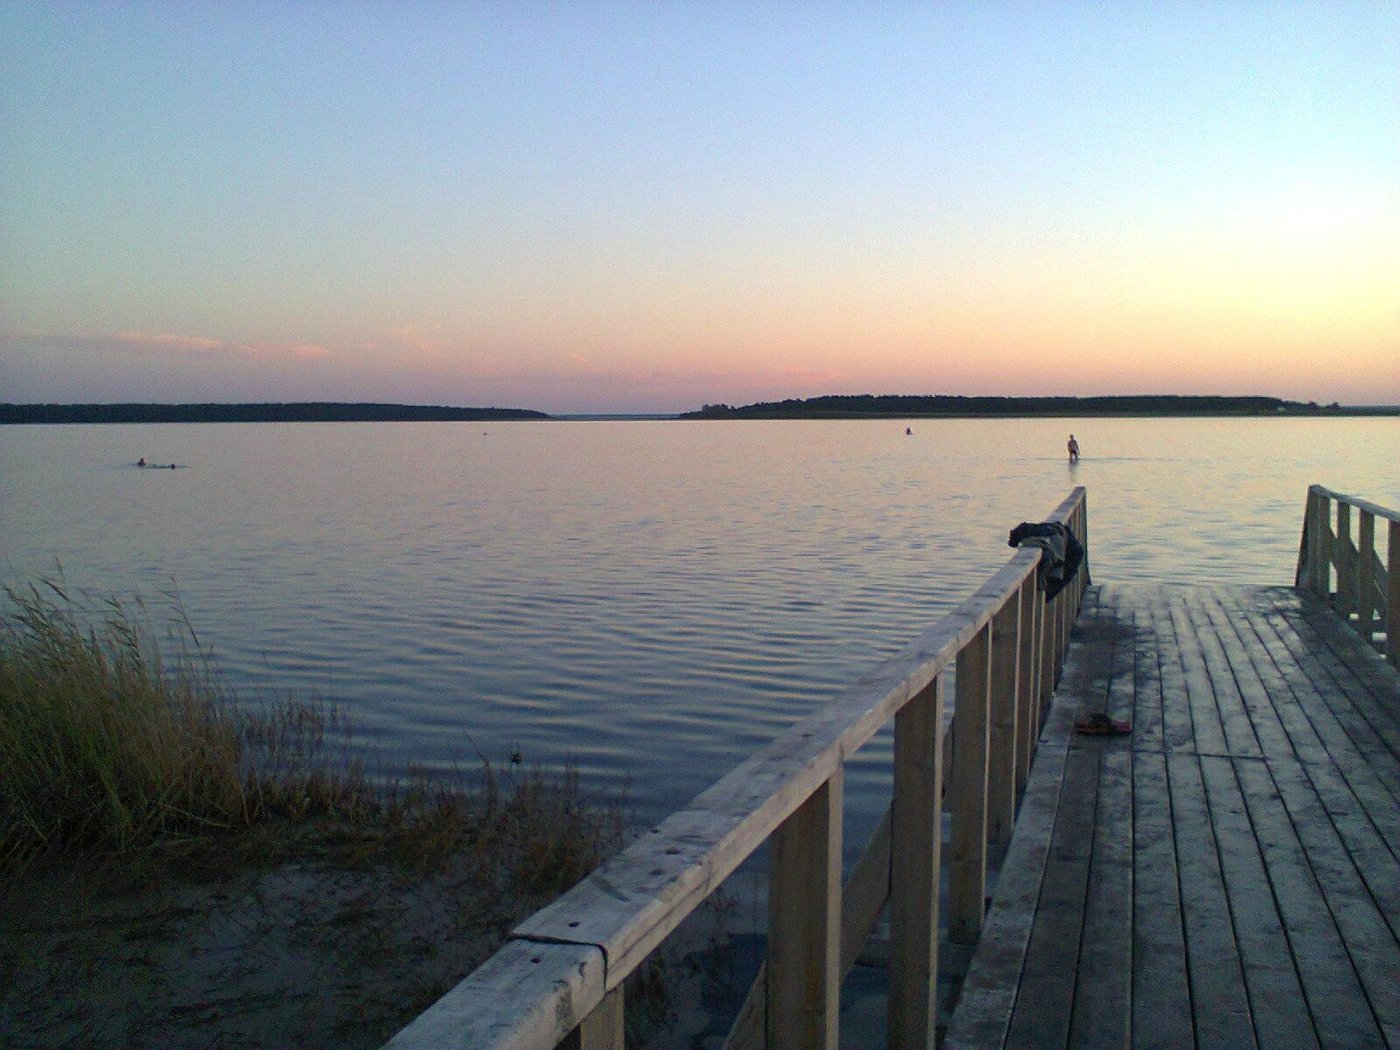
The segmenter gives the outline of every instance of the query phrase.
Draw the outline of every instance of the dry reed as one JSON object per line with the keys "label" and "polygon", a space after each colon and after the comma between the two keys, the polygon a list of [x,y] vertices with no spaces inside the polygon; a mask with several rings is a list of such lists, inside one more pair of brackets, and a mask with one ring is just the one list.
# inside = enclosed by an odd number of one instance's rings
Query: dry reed
{"label": "dry reed", "polygon": [[500,890],[529,897],[565,889],[598,863],[621,838],[622,817],[617,807],[590,808],[580,802],[577,777],[571,770],[554,779],[535,771],[502,778],[483,757],[481,784],[418,773],[403,781],[369,777],[348,746],[349,728],[335,707],[314,700],[284,699],[249,707],[232,702],[187,618],[177,611],[172,617],[168,658],[162,655],[144,604],[74,594],[60,579],[47,578],[20,588],[6,588],[8,606],[0,611],[0,872],[39,857],[76,851],[108,855],[259,827],[332,826],[349,855],[390,852],[421,867],[467,851],[478,856],[478,867],[511,884]]}

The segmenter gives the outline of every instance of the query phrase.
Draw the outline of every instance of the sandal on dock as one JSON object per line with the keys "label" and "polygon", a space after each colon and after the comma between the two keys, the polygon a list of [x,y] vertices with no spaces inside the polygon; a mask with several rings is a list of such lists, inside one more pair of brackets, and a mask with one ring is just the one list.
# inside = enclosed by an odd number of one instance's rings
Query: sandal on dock
{"label": "sandal on dock", "polygon": [[1088,735],[1125,735],[1131,732],[1131,722],[1110,719],[1104,713],[1093,713],[1081,719],[1074,724],[1077,732]]}

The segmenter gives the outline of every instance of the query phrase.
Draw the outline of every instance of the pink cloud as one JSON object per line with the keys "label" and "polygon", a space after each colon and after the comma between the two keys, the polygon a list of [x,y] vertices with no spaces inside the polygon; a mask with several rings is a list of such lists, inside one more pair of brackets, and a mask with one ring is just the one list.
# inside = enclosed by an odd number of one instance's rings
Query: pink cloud
{"label": "pink cloud", "polygon": [[264,360],[322,358],[331,356],[331,350],[315,343],[270,341],[250,343],[165,332],[147,332],[122,330],[110,334],[93,336],[56,334],[31,335],[22,333],[15,341],[50,350],[86,350],[107,353],[130,353],[182,357],[219,355]]}

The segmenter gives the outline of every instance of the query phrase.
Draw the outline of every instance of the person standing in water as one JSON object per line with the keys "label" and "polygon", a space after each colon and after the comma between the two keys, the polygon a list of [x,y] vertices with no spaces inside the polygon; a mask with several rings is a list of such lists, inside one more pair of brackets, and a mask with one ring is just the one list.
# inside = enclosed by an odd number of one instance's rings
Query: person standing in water
{"label": "person standing in water", "polygon": [[1070,434],[1067,445],[1069,458],[1069,462],[1073,464],[1078,462],[1080,453],[1078,442],[1073,434]]}

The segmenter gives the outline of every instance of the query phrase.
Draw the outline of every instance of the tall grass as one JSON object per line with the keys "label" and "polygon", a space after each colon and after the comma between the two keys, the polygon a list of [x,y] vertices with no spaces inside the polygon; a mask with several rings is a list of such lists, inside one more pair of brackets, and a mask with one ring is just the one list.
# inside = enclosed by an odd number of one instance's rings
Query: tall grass
{"label": "tall grass", "polygon": [[281,700],[250,709],[231,702],[187,618],[174,616],[166,645],[158,644],[143,603],[73,594],[60,579],[45,579],[21,588],[6,588],[7,605],[0,611],[0,871],[55,852],[123,853],[166,842],[243,829],[277,820],[301,822],[324,817],[423,863],[468,850],[516,893],[559,892],[591,869],[621,839],[621,813],[584,807],[572,772],[556,783],[535,772],[506,782],[483,760],[484,782],[478,790],[421,775],[394,786],[370,781],[360,763],[329,747],[328,735],[349,733],[335,708],[310,700]]}
{"label": "tall grass", "polygon": [[112,597],[92,608],[68,593],[61,581],[46,580],[23,588],[7,588],[8,607],[0,618],[0,862],[12,862],[37,853],[72,847],[129,849],[173,833],[247,823],[251,817],[242,726],[229,709],[189,629],[184,632],[175,662],[167,667],[139,608],[134,610]]}

